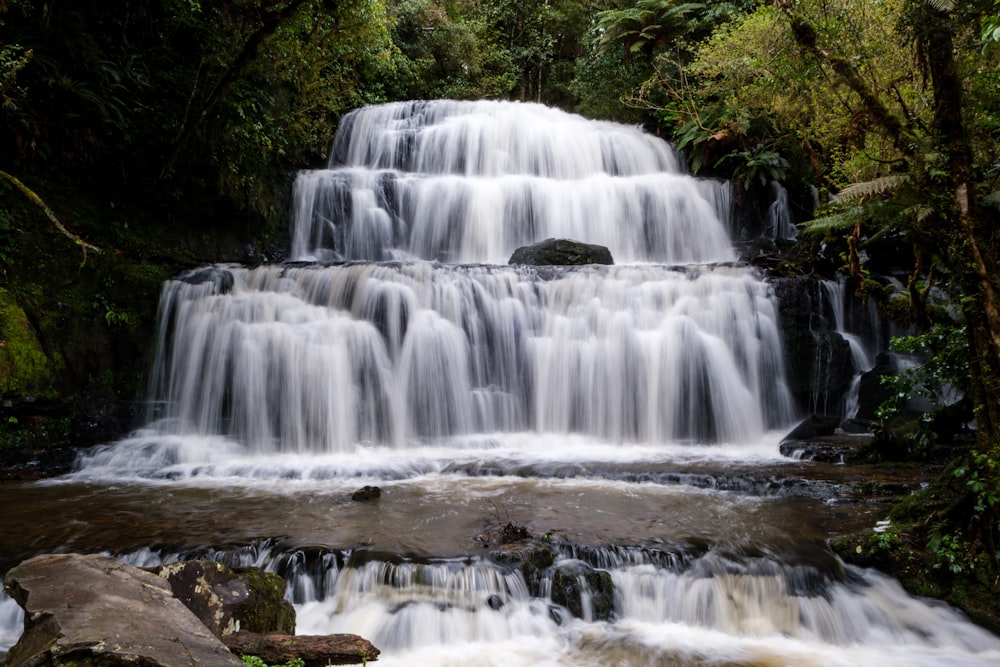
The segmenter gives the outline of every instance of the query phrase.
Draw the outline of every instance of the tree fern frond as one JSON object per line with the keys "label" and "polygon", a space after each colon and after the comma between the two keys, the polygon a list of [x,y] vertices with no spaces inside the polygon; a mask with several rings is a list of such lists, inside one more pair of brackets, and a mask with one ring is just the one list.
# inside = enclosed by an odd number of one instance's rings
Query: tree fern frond
{"label": "tree fern frond", "polygon": [[849,185],[830,199],[835,202],[856,202],[875,195],[882,195],[896,189],[910,178],[908,174],[895,174]]}
{"label": "tree fern frond", "polygon": [[861,206],[856,206],[842,212],[804,222],[799,225],[804,233],[814,235],[825,235],[829,233],[842,231],[850,228],[856,225],[863,217],[865,209]]}
{"label": "tree fern frond", "polygon": [[983,198],[983,202],[987,204],[995,207],[1000,208],[1000,191],[995,191]]}
{"label": "tree fern frond", "polygon": [[928,5],[937,11],[944,13],[954,10],[955,6],[954,0],[925,0],[927,5]]}

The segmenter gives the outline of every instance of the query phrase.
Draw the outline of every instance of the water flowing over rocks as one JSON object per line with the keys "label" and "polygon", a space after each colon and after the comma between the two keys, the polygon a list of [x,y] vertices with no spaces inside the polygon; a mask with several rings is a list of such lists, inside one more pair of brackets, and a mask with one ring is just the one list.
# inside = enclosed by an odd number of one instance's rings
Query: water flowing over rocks
{"label": "water flowing over rocks", "polygon": [[565,239],[548,239],[537,243],[518,248],[510,257],[509,264],[517,264],[539,266],[553,265],[570,266],[595,264],[609,265],[614,263],[612,256],[607,247],[579,242]]}
{"label": "water flowing over rocks", "polygon": [[775,279],[774,286],[779,305],[779,320],[784,346],[784,356],[789,389],[800,411],[831,414],[843,410],[844,400],[853,380],[856,370],[850,344],[836,329],[836,318],[831,305],[824,295],[821,282],[808,277]]}

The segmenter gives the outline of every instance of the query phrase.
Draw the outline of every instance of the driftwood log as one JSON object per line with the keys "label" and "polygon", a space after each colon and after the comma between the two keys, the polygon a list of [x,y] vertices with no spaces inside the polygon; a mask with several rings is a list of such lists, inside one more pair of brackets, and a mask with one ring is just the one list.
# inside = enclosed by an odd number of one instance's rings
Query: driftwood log
{"label": "driftwood log", "polygon": [[306,667],[323,667],[331,665],[359,664],[376,660],[380,651],[368,641],[356,635],[351,634],[311,635],[261,634],[246,632],[238,632],[222,638],[223,643],[236,655],[254,655],[269,664],[283,664],[293,658],[303,659]]}

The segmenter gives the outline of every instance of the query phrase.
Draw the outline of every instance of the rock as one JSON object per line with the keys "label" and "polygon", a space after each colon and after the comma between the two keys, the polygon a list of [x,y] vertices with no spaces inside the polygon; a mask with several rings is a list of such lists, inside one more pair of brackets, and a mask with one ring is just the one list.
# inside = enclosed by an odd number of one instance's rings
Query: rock
{"label": "rock", "polygon": [[271,665],[282,665],[294,658],[302,659],[306,667],[323,667],[327,665],[361,664],[371,661],[377,660],[380,651],[367,640],[352,634],[312,635],[259,634],[244,632],[239,632],[228,636],[223,639],[232,652],[241,655],[255,655]]}
{"label": "rock", "polygon": [[779,304],[779,323],[784,344],[784,357],[788,387],[800,410],[813,412],[839,410],[853,380],[855,369],[850,343],[836,330],[836,318],[829,300],[820,281],[809,277],[798,276],[773,280]]}
{"label": "rock", "polygon": [[286,583],[280,576],[254,569],[238,570],[213,561],[184,561],[154,568],[153,572],[168,582],[175,596],[191,610],[214,635],[221,638],[240,630],[257,633],[275,632],[293,634],[295,627],[295,609],[284,598]]}
{"label": "rock", "polygon": [[892,396],[892,388],[884,382],[884,378],[897,375],[899,370],[897,357],[890,353],[879,353],[876,358],[874,368],[861,374],[858,392],[858,407],[856,418],[860,420],[870,420],[874,418],[878,407]]}
{"label": "rock", "polygon": [[[551,592],[551,602],[564,606],[575,617],[590,621],[609,621],[613,610],[613,585],[610,574],[606,571],[594,569],[583,561],[566,561],[556,565],[552,573]],[[585,604],[589,598],[589,605]]]}
{"label": "rock", "polygon": [[374,486],[365,486],[360,489],[352,493],[352,500],[360,502],[370,501],[378,499],[381,495],[381,491],[380,487]]}
{"label": "rock", "polygon": [[235,284],[235,280],[232,272],[224,268],[217,266],[207,266],[190,271],[177,277],[176,280],[190,284],[195,285],[210,283],[214,287],[214,292],[218,294],[226,294],[230,292]]}
{"label": "rock", "polygon": [[779,446],[780,453],[784,456],[798,460],[828,463],[844,463],[861,457],[874,440],[874,435],[867,434],[844,434],[821,436],[807,440],[785,440]]}
{"label": "rock", "polygon": [[510,258],[509,264],[518,264],[538,266],[553,265],[570,266],[594,264],[611,265],[614,261],[608,248],[604,246],[588,244],[566,239],[548,239],[543,241],[516,249]]}
{"label": "rock", "polygon": [[7,656],[7,667],[137,667],[190,667],[194,665],[217,667],[241,667],[241,662],[173,595],[165,579],[110,557],[91,555],[62,554],[37,556],[14,567],[5,576],[4,587],[25,611],[25,631]]}
{"label": "rock", "polygon": [[783,438],[783,442],[793,440],[799,441],[808,440],[821,436],[828,436],[833,435],[840,424],[840,417],[832,415],[811,415],[798,424],[792,431]]}
{"label": "rock", "polygon": [[841,422],[840,417],[832,415],[811,415],[798,424],[780,443],[779,450],[782,455],[793,459],[832,463],[842,463],[854,457],[872,442],[873,436],[867,433],[848,434],[839,429]]}

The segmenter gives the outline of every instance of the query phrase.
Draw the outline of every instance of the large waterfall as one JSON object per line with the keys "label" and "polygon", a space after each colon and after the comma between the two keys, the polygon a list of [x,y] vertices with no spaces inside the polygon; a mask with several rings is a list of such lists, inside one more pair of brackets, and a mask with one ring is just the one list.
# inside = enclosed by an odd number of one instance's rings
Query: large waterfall
{"label": "large waterfall", "polygon": [[[871,527],[885,518],[886,505],[852,500],[849,469],[781,458],[777,442],[796,417],[786,379],[774,291],[753,269],[737,264],[728,235],[731,203],[727,184],[688,175],[668,144],[633,127],[592,121],[532,103],[438,101],[390,104],[359,109],[342,120],[326,168],[301,172],[293,185],[292,260],[280,265],[203,267],[163,285],[146,426],[123,440],[87,451],[73,474],[50,483],[0,488],[8,529],[0,532],[0,555],[7,560],[48,550],[107,551],[140,566],[197,557],[277,571],[287,578],[301,633],[355,632],[375,641],[387,665],[734,665],[980,666],[1000,663],[1000,641],[948,608],[909,596],[888,576],[845,566],[824,544],[832,534]],[[608,246],[616,265],[571,267],[507,265],[514,249],[552,236]],[[0,593],[0,653],[19,633],[16,605]],[[502,544],[507,527],[523,528],[533,539],[517,545]],[[377,483],[381,498],[357,503],[353,491]]]}
{"label": "large waterfall", "polygon": [[[362,261],[366,263],[202,270],[166,285],[159,318],[166,324],[157,357],[153,397],[174,432],[228,435],[254,452],[344,452],[362,443],[406,444],[478,432],[580,433],[615,442],[749,442],[792,419],[770,289],[748,269],[705,264],[733,258],[724,222],[728,216],[725,184],[684,175],[668,144],[632,127],[594,122],[541,106],[512,103],[417,102],[364,108],[347,116],[334,142],[330,168],[301,173],[295,184],[294,257]],[[517,246],[557,235],[607,245],[624,266],[569,269],[508,268],[505,260]]]}

